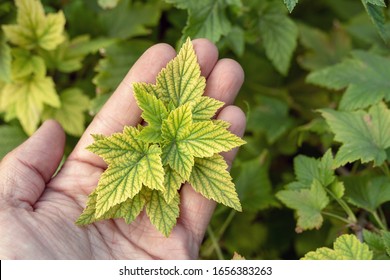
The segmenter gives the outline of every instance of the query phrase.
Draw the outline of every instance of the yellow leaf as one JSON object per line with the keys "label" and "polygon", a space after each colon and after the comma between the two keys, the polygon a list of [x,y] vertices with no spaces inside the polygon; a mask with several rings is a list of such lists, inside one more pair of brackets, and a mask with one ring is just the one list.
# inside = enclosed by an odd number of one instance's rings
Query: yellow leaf
{"label": "yellow leaf", "polygon": [[176,108],[186,103],[194,100],[200,98],[203,94],[206,85],[205,79],[201,74],[200,67],[197,62],[197,58],[190,39],[188,38],[181,48],[177,57],[170,61],[164,69],[158,74],[156,86],[161,90],[162,99],[166,105],[172,102],[175,107]]}
{"label": "yellow leaf", "polygon": [[43,7],[39,0],[15,0],[17,8],[17,24],[7,25],[3,25],[3,30],[8,40],[14,44],[26,49],[43,48],[41,49],[50,50],[55,49],[64,39],[63,33],[64,31],[65,19],[64,15],[61,11],[55,14],[45,15]]}
{"label": "yellow leaf", "polygon": [[80,89],[76,88],[70,88],[61,93],[60,96],[61,108],[45,107],[42,117],[44,119],[54,119],[58,121],[62,126],[67,133],[74,136],[81,136],[85,129],[84,122],[85,124],[85,117],[84,112],[88,109],[89,105],[89,99]]}
{"label": "yellow leaf", "polygon": [[227,170],[228,167],[225,161],[221,155],[217,154],[208,158],[196,158],[189,182],[195,190],[207,198],[223,204],[227,206],[235,209],[238,211],[242,211],[241,205],[229,172]]}
{"label": "yellow leaf", "polygon": [[6,85],[3,89],[1,97],[2,98],[1,105],[7,111],[15,108],[16,117],[20,120],[22,126],[25,132],[30,135],[36,130],[39,123],[44,104],[59,108],[60,104],[60,101],[56,92],[52,79],[48,77],[39,77],[34,75],[23,80],[19,80]]}

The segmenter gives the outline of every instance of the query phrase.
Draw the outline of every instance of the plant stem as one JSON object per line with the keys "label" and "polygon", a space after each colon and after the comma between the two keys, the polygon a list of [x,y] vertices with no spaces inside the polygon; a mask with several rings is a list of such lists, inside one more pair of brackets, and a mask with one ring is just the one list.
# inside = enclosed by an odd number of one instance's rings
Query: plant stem
{"label": "plant stem", "polygon": [[[223,224],[215,237],[216,242],[220,242],[219,241],[223,235],[230,224],[234,217],[237,212],[235,210],[231,210],[231,211]],[[205,252],[205,255],[208,256],[212,254],[215,248],[215,246],[209,246]]]}
{"label": "plant stem", "polygon": [[378,214],[381,220],[384,224],[387,229],[388,226],[386,221],[386,217],[384,213],[382,208],[380,207],[377,209],[378,213]]}
{"label": "plant stem", "polygon": [[320,212],[324,215],[337,219],[349,225],[350,223],[351,225],[351,221],[348,219],[346,219],[336,214],[335,214],[325,211]]}
{"label": "plant stem", "polygon": [[215,250],[217,254],[219,260],[224,260],[223,254],[216,238],[215,237],[213,230],[212,231],[211,226],[208,226],[207,228],[207,232],[209,236]]}
{"label": "plant stem", "polygon": [[389,168],[387,164],[387,162],[384,162],[380,167],[384,173],[387,177],[390,177],[390,172]]}
{"label": "plant stem", "polygon": [[374,212],[370,212],[373,216],[375,220],[379,226],[382,230],[387,230],[387,228],[385,224],[383,223],[378,214],[377,211],[372,211]]}
{"label": "plant stem", "polygon": [[357,219],[355,215],[348,205],[345,201],[337,197],[333,194],[333,192],[328,189],[326,189],[329,194],[334,198],[343,209],[346,213],[348,216],[348,224],[355,224],[357,223]]}

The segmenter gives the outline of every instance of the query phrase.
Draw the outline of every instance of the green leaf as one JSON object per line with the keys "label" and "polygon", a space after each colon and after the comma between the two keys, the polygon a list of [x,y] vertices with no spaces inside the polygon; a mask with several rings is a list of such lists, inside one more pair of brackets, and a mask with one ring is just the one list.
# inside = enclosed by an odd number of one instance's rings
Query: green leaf
{"label": "green leaf", "polygon": [[386,5],[384,1],[385,0],[362,0],[366,3],[371,3],[371,4],[383,7],[386,7]]}
{"label": "green leaf", "polygon": [[11,78],[11,50],[7,43],[6,42],[5,37],[0,32],[0,58],[1,56],[0,65],[0,80],[1,80],[5,82],[10,82]]}
{"label": "green leaf", "polygon": [[390,147],[390,130],[387,129],[390,127],[390,111],[383,102],[373,106],[369,109],[368,113],[360,110],[355,112],[340,112],[329,109],[324,109],[320,111],[335,135],[335,140],[342,143],[342,145],[337,153],[335,158],[334,167],[341,166],[349,162],[359,160],[363,163],[374,161],[375,166],[381,165],[387,158],[386,149]]}
{"label": "green leaf", "polygon": [[272,62],[275,68],[283,75],[287,75],[293,53],[297,45],[298,33],[298,27],[289,17],[277,9],[271,9],[273,8],[267,10],[260,18],[259,23],[259,30],[267,56]]}
{"label": "green leaf", "polygon": [[154,190],[149,191],[147,195],[146,212],[152,224],[166,237],[168,237],[174,226],[179,216],[179,206],[180,200],[178,195],[175,196],[170,203],[166,202],[163,196],[160,191]]}
{"label": "green leaf", "polygon": [[364,241],[374,253],[374,259],[379,260],[390,260],[390,233],[386,231],[381,231],[380,234],[368,231],[369,230],[364,229],[363,232],[363,239]]}
{"label": "green leaf", "polygon": [[381,234],[382,232],[382,239],[385,246],[387,255],[390,256],[390,232],[386,231],[382,231]]}
{"label": "green leaf", "polygon": [[307,81],[311,83],[333,89],[339,90],[348,87],[340,102],[340,109],[347,110],[353,110],[370,106],[375,104],[382,100],[390,101],[390,94],[388,90],[390,83],[390,59],[374,54],[362,51],[353,51],[353,59],[348,59],[334,66],[329,67],[313,72],[307,77]]}
{"label": "green leaf", "polygon": [[251,113],[248,117],[247,126],[248,131],[265,133],[267,139],[270,144],[274,143],[284,135],[293,124],[293,120],[289,115],[289,108],[287,103],[275,98],[261,96],[256,99],[255,106],[251,109]]}
{"label": "green leaf", "polygon": [[289,11],[291,13],[298,2],[298,0],[283,0]]}
{"label": "green leaf", "polygon": [[382,204],[386,202],[390,201],[390,179],[386,177],[382,176],[372,178],[365,176],[357,176],[353,177],[348,177],[342,178],[345,184],[346,190],[346,196],[349,202],[359,207],[367,210],[371,212],[375,212],[378,207]]}
{"label": "green leaf", "polygon": [[161,149],[155,145],[150,146],[137,140],[139,132],[135,127],[125,127],[123,133],[117,133],[103,139],[96,141],[88,147],[89,150],[102,157],[109,165],[107,169],[102,175],[96,190],[98,196],[96,204],[96,217],[99,218],[111,208],[117,204],[123,202],[129,198],[132,198],[139,193],[144,185],[152,189],[163,190],[164,171],[161,161]]}
{"label": "green leaf", "polygon": [[390,35],[385,25],[386,21],[385,15],[383,7],[387,7],[386,6],[383,0],[362,0],[363,6],[364,6],[369,17],[379,33],[379,34],[386,43],[388,43],[390,39]]}
{"label": "green leaf", "polygon": [[162,5],[157,3],[144,3],[127,0],[121,0],[116,7],[99,14],[101,23],[106,28],[105,33],[110,37],[124,39],[132,38],[138,36],[146,35],[150,34],[152,30],[148,27],[155,27],[158,23],[161,15]]}
{"label": "green leaf", "polygon": [[196,158],[195,163],[188,181],[196,191],[200,193],[207,198],[223,204],[238,211],[242,211],[241,205],[229,172],[227,171],[228,167],[222,156],[218,155],[206,158]]}
{"label": "green leaf", "polygon": [[333,158],[331,150],[328,150],[325,154],[321,159],[316,159],[302,155],[298,155],[298,156],[294,158],[294,170],[296,177],[296,182],[291,183],[286,186],[286,188],[293,190],[309,188],[312,184],[313,180],[317,181],[324,187],[329,186],[335,179],[333,168]]}
{"label": "green leaf", "polygon": [[257,211],[266,209],[272,206],[278,206],[279,202],[276,200],[272,190],[272,186],[269,177],[269,164],[264,163],[264,159],[260,156],[253,159],[242,162],[236,172],[237,176],[235,178],[234,182],[236,186],[238,195],[239,195],[244,212],[251,211],[255,212]]}
{"label": "green leaf", "polygon": [[156,79],[157,81],[156,86],[161,89],[162,99],[163,101],[167,106],[171,101],[176,108],[188,102],[196,100],[202,96],[206,85],[205,79],[201,74],[200,67],[197,61],[198,60],[189,37],[186,42],[181,48],[177,57],[170,61],[167,65],[158,75]]}
{"label": "green leaf", "polygon": [[373,253],[366,244],[360,242],[354,235],[350,235],[344,234],[336,239],[334,243],[334,249],[324,248],[320,248],[313,252],[307,253],[301,260],[371,260],[373,257]]}
{"label": "green leaf", "polygon": [[85,127],[85,117],[84,113],[89,107],[89,99],[80,89],[76,88],[71,88],[63,91],[60,95],[61,108],[46,107],[42,115],[42,119],[55,119],[61,124],[65,131],[71,135],[76,136],[80,136],[84,133]]}
{"label": "green leaf", "polygon": [[18,146],[22,143],[27,139],[27,136],[20,127],[7,125],[0,125],[0,160],[9,152]]}
{"label": "green leaf", "polygon": [[15,116],[19,119],[24,130],[29,136],[37,129],[43,110],[44,104],[58,108],[60,105],[60,101],[54,87],[54,84],[51,78],[47,77],[41,77],[34,75],[24,80],[19,80],[6,85],[3,89],[0,98],[0,110],[5,110],[6,111],[15,110]]}
{"label": "green leaf", "polygon": [[341,26],[337,25],[334,26],[333,30],[328,34],[318,29],[306,25],[300,24],[299,27],[299,37],[301,44],[308,50],[302,55],[298,56],[298,63],[304,68],[311,71],[316,70],[339,63],[345,57],[349,54],[352,48],[352,42],[346,31]]}
{"label": "green leaf", "polygon": [[183,38],[191,37],[192,38],[206,38],[215,43],[218,42],[223,35],[227,35],[230,31],[232,27],[231,23],[227,16],[227,11],[229,7],[241,7],[241,0],[216,0],[212,1],[206,0],[191,0],[187,1],[181,0],[165,0],[166,2],[174,4],[178,9],[186,9],[188,12],[187,24],[183,30]]}
{"label": "green leaf", "polygon": [[3,31],[10,42],[23,48],[29,49],[40,48],[48,50],[54,50],[64,39],[63,33],[64,31],[65,19],[64,15],[61,11],[55,14],[45,15],[43,7],[39,0],[14,0],[17,7],[17,24],[9,25],[3,25]]}
{"label": "green leaf", "polygon": [[300,232],[304,230],[314,229],[314,228],[318,229],[322,226],[323,218],[320,212],[329,204],[329,199],[327,196],[326,192],[320,182],[316,180],[313,180],[310,189],[290,190],[283,190],[278,192],[275,196],[279,199],[288,207],[295,210],[298,217],[297,222],[297,226],[296,231]]}
{"label": "green leaf", "polygon": [[102,59],[100,59],[96,68],[97,74],[93,80],[94,83],[101,94],[113,92],[131,67],[146,49],[150,47],[153,43],[143,40],[131,40],[124,42],[117,42],[114,44],[110,45],[106,48]]}

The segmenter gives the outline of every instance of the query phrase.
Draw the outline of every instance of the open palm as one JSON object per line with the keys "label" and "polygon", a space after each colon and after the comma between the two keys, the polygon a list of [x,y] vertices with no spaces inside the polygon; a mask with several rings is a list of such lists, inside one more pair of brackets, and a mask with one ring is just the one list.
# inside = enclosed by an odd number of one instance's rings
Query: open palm
{"label": "open palm", "polygon": [[[187,184],[182,187],[181,192],[180,217],[169,238],[166,238],[151,225],[144,212],[129,226],[122,219],[103,221],[84,227],[79,227],[73,224],[84,208],[89,193],[94,189],[101,174],[107,166],[99,157],[84,149],[93,141],[91,134],[102,134],[107,135],[123,130],[124,125],[135,125],[140,122],[140,111],[133,97],[131,86],[133,82],[142,82],[154,83],[157,74],[176,54],[173,48],[165,44],[158,44],[147,50],[130,70],[115,92],[89,126],[57,175],[53,177],[63,155],[65,136],[60,126],[55,121],[46,121],[37,132],[24,143],[9,154],[0,163],[0,259],[180,259],[197,258],[201,242],[215,206],[214,202],[206,199],[196,192]],[[193,42],[203,74],[207,79],[206,95],[223,101],[227,104],[218,114],[218,118],[228,121],[232,124],[230,131],[241,136],[244,130],[245,118],[241,110],[231,105],[242,84],[244,75],[241,68],[235,61],[228,59],[218,60],[217,48],[207,40],[199,39]],[[223,154],[230,167],[236,150]]]}

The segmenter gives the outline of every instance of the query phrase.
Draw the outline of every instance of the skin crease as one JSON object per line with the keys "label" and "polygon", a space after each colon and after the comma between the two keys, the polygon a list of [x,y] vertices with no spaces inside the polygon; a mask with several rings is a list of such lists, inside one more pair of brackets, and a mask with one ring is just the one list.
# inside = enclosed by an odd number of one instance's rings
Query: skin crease
{"label": "skin crease", "polygon": [[[107,166],[102,159],[84,148],[92,142],[91,133],[108,135],[123,130],[123,125],[136,125],[140,120],[140,111],[133,96],[131,84],[139,81],[154,83],[157,74],[176,54],[171,46],[164,44],[157,44],[147,50],[132,67],[115,92],[89,126],[57,175],[52,177],[62,158],[65,142],[65,135],[59,124],[51,120],[44,122],[37,132],[24,143],[8,154],[0,163],[0,259],[197,259],[200,245],[215,207],[215,203],[198,194],[187,183],[181,188],[180,217],[169,238],[166,238],[152,226],[144,210],[134,222],[128,225],[121,219],[103,221],[84,227],[78,227],[74,223],[85,207],[87,196],[95,187],[101,174]],[[206,39],[198,39],[193,41],[203,76],[207,77],[206,95],[227,103],[218,113],[217,118],[231,123],[230,131],[241,137],[245,129],[245,116],[239,108],[232,105],[244,79],[244,73],[239,64],[229,59],[218,60],[218,52],[216,47]],[[230,167],[235,156],[237,149],[222,154]]]}

